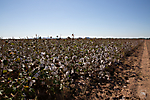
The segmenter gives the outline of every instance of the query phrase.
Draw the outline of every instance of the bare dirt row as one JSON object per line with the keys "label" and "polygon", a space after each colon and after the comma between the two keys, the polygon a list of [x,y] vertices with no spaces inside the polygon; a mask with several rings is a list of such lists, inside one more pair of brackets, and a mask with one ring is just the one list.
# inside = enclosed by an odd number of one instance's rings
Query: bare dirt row
{"label": "bare dirt row", "polygon": [[127,59],[125,62],[129,64],[129,65],[133,67],[128,71],[131,73],[135,73],[135,75],[131,77],[130,76],[128,81],[129,83],[125,91],[122,92],[128,96],[130,97],[127,99],[138,100],[150,100],[150,60],[149,62],[150,55],[149,57],[150,51],[150,42],[149,40],[145,40],[144,44],[139,48],[129,57]]}

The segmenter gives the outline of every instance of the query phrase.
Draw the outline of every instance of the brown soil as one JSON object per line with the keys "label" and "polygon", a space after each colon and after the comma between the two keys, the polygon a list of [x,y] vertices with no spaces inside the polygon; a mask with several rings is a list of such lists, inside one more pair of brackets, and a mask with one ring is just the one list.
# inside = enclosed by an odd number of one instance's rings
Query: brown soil
{"label": "brown soil", "polygon": [[146,44],[150,44],[146,42],[150,42],[150,41],[145,41],[144,45],[144,49],[142,57],[141,66],[141,71],[140,75],[141,73],[140,78],[141,76],[142,80],[138,82],[138,86],[137,90],[138,92],[138,96],[142,99],[150,100],[150,65],[149,61],[148,48],[147,50],[148,45]]}
{"label": "brown soil", "polygon": [[145,40],[144,44],[140,47],[129,57],[127,57],[126,61],[124,63],[130,64],[128,65],[135,67],[130,69],[129,70],[130,73],[135,73],[135,76],[131,77],[130,76],[128,81],[129,83],[124,91],[122,91],[122,92],[124,96],[125,97],[129,97],[125,99],[140,100],[150,100],[150,71],[149,54],[147,53],[150,53],[150,49],[148,49],[150,45],[150,41],[149,40]]}

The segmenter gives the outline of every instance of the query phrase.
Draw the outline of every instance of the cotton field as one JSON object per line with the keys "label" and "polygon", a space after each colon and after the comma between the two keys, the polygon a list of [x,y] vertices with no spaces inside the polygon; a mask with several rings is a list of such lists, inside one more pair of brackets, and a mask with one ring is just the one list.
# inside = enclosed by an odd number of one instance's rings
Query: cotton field
{"label": "cotton field", "polygon": [[[97,82],[97,84],[101,84],[107,80],[111,81],[111,77],[115,71],[115,67],[121,62],[123,58],[130,54],[132,50],[137,48],[144,41],[139,39],[59,39],[61,40],[53,39],[0,39],[0,68],[1,66],[0,73],[1,77],[0,78],[0,99],[20,99],[24,100],[31,99],[37,99],[39,100],[44,97],[47,97],[47,99],[57,99],[58,95],[63,93],[62,91],[70,91],[71,96],[83,94],[84,95],[87,89],[87,84],[92,81]],[[64,93],[62,99],[68,98]]]}

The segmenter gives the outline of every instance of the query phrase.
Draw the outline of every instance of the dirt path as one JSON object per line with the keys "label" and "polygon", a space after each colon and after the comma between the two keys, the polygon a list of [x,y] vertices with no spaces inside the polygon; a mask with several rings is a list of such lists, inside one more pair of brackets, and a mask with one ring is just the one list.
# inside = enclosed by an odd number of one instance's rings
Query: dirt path
{"label": "dirt path", "polygon": [[139,99],[143,99],[150,100],[150,69],[149,58],[148,51],[146,43],[146,39],[145,41],[144,45],[144,49],[142,57],[141,66],[141,70],[140,77],[142,78],[141,81],[138,82],[138,86],[137,88],[138,96],[141,98]]}

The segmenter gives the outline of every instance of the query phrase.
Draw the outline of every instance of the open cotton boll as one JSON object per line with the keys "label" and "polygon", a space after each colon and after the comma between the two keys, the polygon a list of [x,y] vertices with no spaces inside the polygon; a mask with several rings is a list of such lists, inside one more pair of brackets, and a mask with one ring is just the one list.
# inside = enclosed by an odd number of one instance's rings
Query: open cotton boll
{"label": "open cotton boll", "polygon": [[50,69],[49,66],[45,66],[44,70],[46,70]]}
{"label": "open cotton boll", "polygon": [[109,62],[108,66],[109,65],[110,66],[112,62]]}
{"label": "open cotton boll", "polygon": [[65,61],[67,61],[68,57],[69,56],[65,56]]}
{"label": "open cotton boll", "polygon": [[68,76],[70,72],[71,71],[67,71],[66,74],[66,76]]}
{"label": "open cotton boll", "polygon": [[74,71],[72,68],[71,73],[71,74],[75,72]]}
{"label": "open cotton boll", "polygon": [[49,58],[49,55],[46,55],[47,58]]}
{"label": "open cotton boll", "polygon": [[55,76],[56,75],[58,74],[55,72],[51,72],[51,74]]}
{"label": "open cotton boll", "polygon": [[75,60],[77,57],[75,54],[72,58],[72,60]]}
{"label": "open cotton boll", "polygon": [[42,56],[46,54],[45,52],[41,52],[41,54]]}
{"label": "open cotton boll", "polygon": [[31,77],[26,78],[29,80],[31,80]]}
{"label": "open cotton boll", "polygon": [[79,61],[80,62],[84,62],[84,58],[80,58]]}
{"label": "open cotton boll", "polygon": [[57,69],[57,68],[52,62],[51,67],[52,72],[53,71]]}
{"label": "open cotton boll", "polygon": [[60,84],[60,88],[59,89],[61,90],[63,86],[64,85]]}
{"label": "open cotton boll", "polygon": [[29,84],[30,88],[33,84],[34,82],[35,84],[35,80],[31,80]]}
{"label": "open cotton boll", "polygon": [[59,62],[58,65],[61,66],[61,62]]}
{"label": "open cotton boll", "polygon": [[9,73],[10,72],[14,71],[12,69],[8,69]]}
{"label": "open cotton boll", "polygon": [[100,65],[100,70],[103,70],[105,68],[104,65]]}

